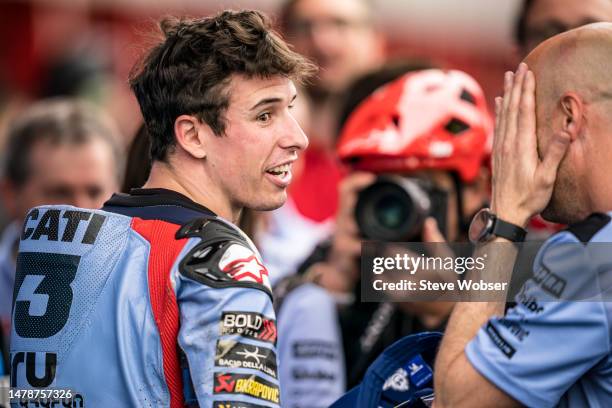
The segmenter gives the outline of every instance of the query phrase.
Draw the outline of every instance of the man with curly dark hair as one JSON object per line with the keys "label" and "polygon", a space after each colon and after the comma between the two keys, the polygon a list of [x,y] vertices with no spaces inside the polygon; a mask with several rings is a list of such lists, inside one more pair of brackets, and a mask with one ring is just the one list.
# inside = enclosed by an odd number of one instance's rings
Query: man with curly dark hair
{"label": "man with curly dark hair", "polygon": [[268,274],[254,245],[235,225],[244,207],[267,211],[283,205],[291,178],[291,165],[309,142],[290,112],[297,92],[293,81],[301,81],[315,70],[314,65],[292,50],[275,34],[265,16],[257,11],[224,11],[212,17],[196,19],[165,19],[160,25],[165,38],[155,46],[135,69],[129,81],[139,102],[151,143],[152,169],[145,187],[114,195],[99,212],[63,206],[37,207],[28,213],[22,234],[16,280],[12,343],[12,387],[69,389],[78,392],[88,406],[137,407],[175,407],[280,406],[276,353],[276,326]]}

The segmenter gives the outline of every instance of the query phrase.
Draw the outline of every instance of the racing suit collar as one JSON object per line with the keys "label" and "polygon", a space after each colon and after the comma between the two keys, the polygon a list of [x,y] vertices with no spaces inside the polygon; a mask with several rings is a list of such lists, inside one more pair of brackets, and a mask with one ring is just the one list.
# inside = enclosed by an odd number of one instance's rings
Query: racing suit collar
{"label": "racing suit collar", "polygon": [[102,210],[118,213],[129,216],[133,216],[145,219],[159,219],[174,223],[181,224],[190,221],[203,215],[208,215],[217,216],[214,212],[202,205],[195,202],[184,195],[172,190],[161,188],[136,188],[130,190],[129,194],[121,193],[115,193],[104,205]]}

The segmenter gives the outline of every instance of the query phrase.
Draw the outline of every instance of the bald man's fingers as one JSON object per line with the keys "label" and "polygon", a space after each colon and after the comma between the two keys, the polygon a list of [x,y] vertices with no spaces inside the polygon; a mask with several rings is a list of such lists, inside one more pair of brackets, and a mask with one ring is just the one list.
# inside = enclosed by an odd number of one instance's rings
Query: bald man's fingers
{"label": "bald man's fingers", "polygon": [[501,120],[503,101],[503,97],[495,97],[495,124],[493,141],[491,158],[493,168],[495,165],[496,155],[500,153],[495,153],[499,150],[501,143],[499,142],[501,137],[500,132],[501,124],[500,126]]}
{"label": "bald man's fingers", "polygon": [[496,132],[494,135],[494,153],[496,146],[499,151],[504,144],[506,123],[507,109],[508,104],[510,99],[510,95],[512,88],[512,84],[514,73],[507,71],[504,76],[504,93],[500,103],[499,110],[496,114]]}
{"label": "bald man's fingers", "polygon": [[526,64],[520,63],[516,73],[514,79],[506,113],[506,118],[504,143],[510,145],[514,145],[516,142],[518,126],[517,123],[518,117],[519,103],[521,98],[522,88],[526,70]]}
{"label": "bald man's fingers", "polygon": [[506,72],[504,76],[504,92],[502,100],[501,109],[498,116],[499,120],[498,131],[498,138],[500,145],[503,144],[504,134],[506,126],[507,117],[507,111],[511,93],[514,74],[511,72]]}
{"label": "bald man's fingers", "polygon": [[524,159],[531,160],[537,164],[537,151],[536,128],[535,101],[535,78],[532,71],[527,71],[523,83],[519,105],[518,122],[518,138],[517,142],[521,149]]}

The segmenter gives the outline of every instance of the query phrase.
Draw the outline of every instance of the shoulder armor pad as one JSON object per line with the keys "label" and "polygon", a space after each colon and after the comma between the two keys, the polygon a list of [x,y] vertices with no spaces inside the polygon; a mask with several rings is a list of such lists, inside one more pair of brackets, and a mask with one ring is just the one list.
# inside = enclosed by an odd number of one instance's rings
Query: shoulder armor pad
{"label": "shoulder armor pad", "polygon": [[205,285],[217,288],[238,287],[256,288],[263,291],[272,297],[268,272],[262,262],[260,255],[248,238],[233,225],[219,218],[211,216],[197,219],[182,226],[176,233],[177,239],[198,237],[202,240],[180,261],[179,269],[182,274]]}
{"label": "shoulder armor pad", "polygon": [[610,222],[611,218],[610,216],[604,213],[594,213],[585,219],[569,226],[566,230],[576,236],[580,242],[585,243],[589,242],[593,236]]}

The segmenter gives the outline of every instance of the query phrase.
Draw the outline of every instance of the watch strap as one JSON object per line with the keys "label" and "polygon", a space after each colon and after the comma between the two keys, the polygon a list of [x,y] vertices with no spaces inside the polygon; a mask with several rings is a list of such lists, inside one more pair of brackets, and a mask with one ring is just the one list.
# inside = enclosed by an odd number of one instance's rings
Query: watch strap
{"label": "watch strap", "polygon": [[527,232],[524,228],[508,222],[504,221],[497,217],[495,217],[490,233],[496,236],[507,239],[513,242],[524,242]]}

